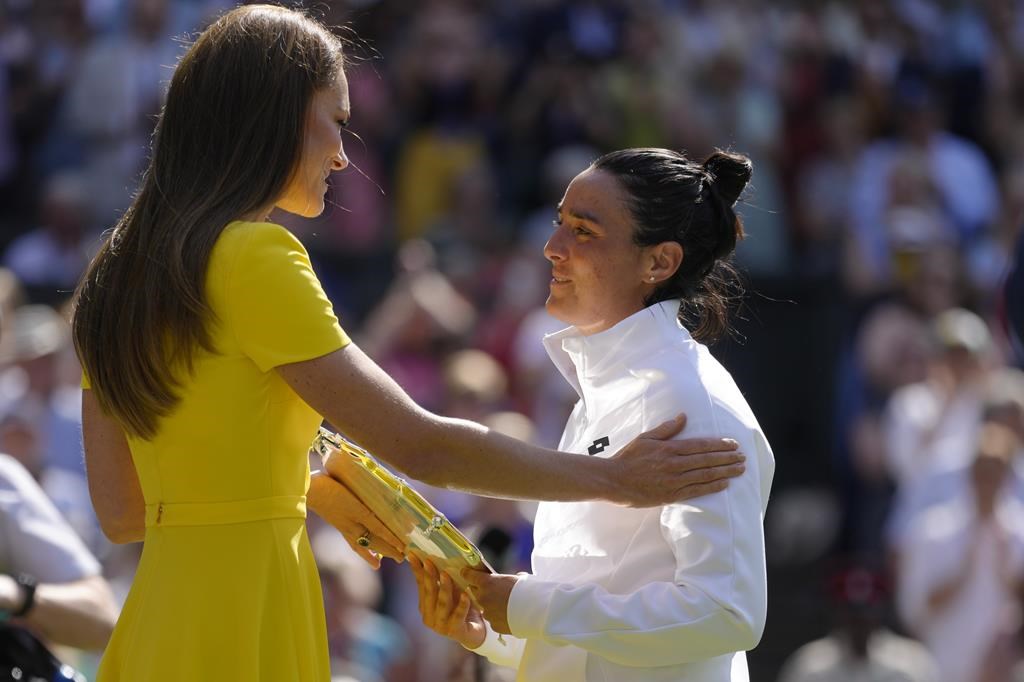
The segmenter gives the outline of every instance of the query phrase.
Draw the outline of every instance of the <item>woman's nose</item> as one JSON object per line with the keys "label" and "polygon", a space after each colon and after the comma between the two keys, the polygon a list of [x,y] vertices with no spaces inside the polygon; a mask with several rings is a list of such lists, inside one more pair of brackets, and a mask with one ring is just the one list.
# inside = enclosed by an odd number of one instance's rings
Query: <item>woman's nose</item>
{"label": "woman's nose", "polygon": [[345,153],[343,148],[339,148],[338,152],[332,160],[332,170],[337,171],[344,170],[349,164],[349,160]]}
{"label": "woman's nose", "polygon": [[564,260],[564,249],[562,248],[560,236],[561,229],[556,229],[554,233],[550,236],[545,245],[543,250],[543,254],[546,259],[552,262]]}

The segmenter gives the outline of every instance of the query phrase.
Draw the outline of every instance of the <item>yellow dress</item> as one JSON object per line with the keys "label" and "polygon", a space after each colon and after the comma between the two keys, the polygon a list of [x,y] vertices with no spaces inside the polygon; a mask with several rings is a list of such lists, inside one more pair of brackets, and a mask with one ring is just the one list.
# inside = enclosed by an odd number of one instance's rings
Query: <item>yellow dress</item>
{"label": "yellow dress", "polygon": [[208,267],[207,294],[217,319],[211,326],[218,354],[200,353],[193,376],[184,378],[180,405],[160,423],[158,435],[151,441],[128,439],[147,507],[145,540],[138,572],[98,672],[98,682],[285,682],[326,682],[330,677],[320,582],[304,526],[306,493],[309,481],[308,448],[322,419],[272,369],[278,365],[314,358],[341,348],[348,343],[300,242],[283,227],[266,223],[235,222],[227,226],[214,247]]}

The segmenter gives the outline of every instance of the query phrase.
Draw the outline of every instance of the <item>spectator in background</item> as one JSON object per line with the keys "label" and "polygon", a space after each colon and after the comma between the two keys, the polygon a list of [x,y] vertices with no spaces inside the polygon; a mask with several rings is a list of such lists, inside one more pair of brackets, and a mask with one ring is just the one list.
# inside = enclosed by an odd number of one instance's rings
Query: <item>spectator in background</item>
{"label": "spectator in background", "polygon": [[0,346],[0,414],[17,416],[28,421],[41,439],[38,459],[22,461],[23,465],[39,479],[44,469],[53,467],[84,475],[81,454],[78,394],[76,389],[67,390],[61,379],[63,355],[70,347],[70,329],[67,321],[53,308],[40,304],[16,307],[11,319],[5,320],[5,333]]}
{"label": "spectator in background", "polygon": [[[931,472],[924,471],[897,489],[892,510],[887,521],[887,536],[888,548],[898,563],[899,550],[913,540],[908,534],[913,530],[918,519],[930,509],[970,497],[972,461],[965,461],[958,465],[947,466]],[[998,423],[1010,429],[1024,441],[1024,372],[1011,368],[999,368],[989,372],[987,379],[979,388],[979,421],[974,424],[968,423],[960,425],[972,435],[972,439],[962,445],[973,452],[978,431],[983,423]],[[1024,463],[1017,457],[1011,470],[1011,479],[1007,485],[1009,494],[1024,504]]]}
{"label": "spectator in background", "polygon": [[477,318],[477,313],[469,300],[453,286],[450,280],[435,267],[435,250],[424,240],[410,240],[403,245],[398,254],[400,272],[383,299],[365,320],[359,342],[374,359],[420,404],[430,409],[438,410],[443,406],[445,387],[443,372],[444,357],[467,338]]}
{"label": "spectator in background", "polygon": [[125,206],[126,190],[135,187],[138,175],[144,169],[146,144],[162,104],[173,66],[181,53],[180,44],[165,39],[172,32],[168,23],[169,0],[139,0],[128,4],[126,31],[106,33],[85,48],[63,102],[65,126],[82,150],[83,172],[99,224],[108,225]]}
{"label": "spectator in background", "polygon": [[775,164],[765,162],[778,157],[781,138],[779,99],[773,83],[761,77],[756,67],[757,34],[748,23],[753,15],[743,16],[738,13],[731,18],[739,21],[731,27],[736,33],[722,36],[724,41],[696,74],[689,100],[673,111],[677,126],[684,117],[683,110],[691,111],[693,131],[676,133],[684,140],[684,148],[710,151],[716,140],[725,140],[747,151],[758,170],[757,182],[750,192],[746,221],[749,237],[736,255],[737,264],[751,274],[769,277],[782,275],[795,265],[791,261],[786,230],[788,208],[782,198],[779,179]]}
{"label": "spectator in background", "polygon": [[833,611],[834,630],[824,638],[806,644],[790,656],[778,678],[778,682],[938,682],[938,673],[931,655],[920,643],[894,633],[885,626],[889,591],[883,574],[863,566],[853,566],[834,575],[830,580],[829,601]]}
{"label": "spectator in background", "polygon": [[4,320],[4,333],[0,338],[0,450],[16,458],[33,476],[90,549],[98,553],[105,547],[88,494],[81,442],[80,391],[77,385],[67,383],[62,375],[71,349],[69,324],[56,310],[42,303],[16,307],[10,317]]}
{"label": "spectator in background", "polygon": [[990,164],[975,144],[951,134],[942,128],[942,110],[930,86],[923,76],[908,75],[896,82],[892,108],[898,118],[898,137],[873,142],[866,147],[859,162],[850,197],[851,224],[860,257],[876,279],[891,279],[893,270],[893,236],[886,232],[886,208],[895,198],[892,193],[903,179],[898,174],[900,162],[909,153],[921,155],[937,201],[943,208],[958,246],[970,250],[996,219],[999,209],[998,187]]}
{"label": "spectator in background", "polygon": [[998,630],[986,653],[981,670],[976,682],[1024,682],[1024,618],[1022,614],[1021,603],[1024,593],[1018,584],[1018,608],[997,615]]}
{"label": "spectator in background", "polygon": [[981,671],[984,658],[1006,619],[1016,617],[1016,596],[1024,570],[1024,511],[1012,499],[1007,485],[1013,464],[1021,449],[1021,442],[1017,434],[1002,424],[988,422],[982,428],[975,443],[976,455],[970,470],[970,495],[929,510],[917,521],[900,553],[897,602],[905,624],[926,646],[938,664],[941,682],[962,682],[975,680]]}
{"label": "spectator in background", "polygon": [[971,295],[964,278],[964,264],[959,249],[950,244],[932,242],[902,253],[901,273],[903,277],[895,283],[896,287],[894,294],[898,297],[903,305],[926,321],[951,308],[964,305],[971,300]]}
{"label": "spectator in background", "polygon": [[[65,133],[68,121],[58,119],[58,111],[77,60],[93,36],[87,21],[86,1],[76,0],[71,2],[51,3],[44,8],[34,3],[7,3],[0,12],[0,102],[4,111],[0,115],[0,168],[6,167],[8,177],[0,181],[0,193],[5,209],[2,220],[16,229],[23,220],[31,223],[41,181],[39,174],[49,175],[56,167],[80,162],[81,156],[78,149]],[[5,131],[11,135],[3,140]]]}
{"label": "spectator in background", "polygon": [[3,255],[3,265],[8,268],[19,278],[31,301],[53,305],[68,299],[84,270],[88,256],[84,242],[87,229],[91,223],[88,190],[81,175],[75,172],[64,171],[47,179],[39,210],[42,223],[36,228],[19,236],[10,243]]}
{"label": "spectator in background", "polygon": [[[998,420],[1024,437],[1024,387],[1016,371],[1004,368],[993,368],[994,345],[987,327],[979,317],[963,309],[953,309],[939,316],[933,323],[932,338],[934,353],[928,380],[902,389],[894,395],[887,409],[885,441],[888,468],[898,487],[887,525],[888,545],[897,554],[916,518],[929,507],[951,501],[965,493],[978,430],[984,421]],[[1013,491],[1024,492],[1015,476]]]}
{"label": "spectator in background", "polygon": [[0,454],[0,608],[13,618],[13,623],[30,629],[51,643],[98,651],[106,646],[117,617],[117,608],[107,582],[100,574],[100,565],[23,467],[11,457]]}
{"label": "spectator in background", "polygon": [[885,448],[889,473],[900,487],[910,487],[931,474],[962,467],[972,458],[978,429],[981,422],[982,394],[993,347],[990,333],[984,321],[972,312],[962,309],[953,309],[942,313],[931,322],[932,355],[926,380],[901,388],[893,394],[886,409],[885,422]]}
{"label": "spectator in background", "polygon": [[480,165],[486,157],[486,141],[480,118],[485,91],[502,79],[488,74],[487,41],[482,17],[463,3],[438,2],[427,12],[417,13],[413,18],[403,49],[395,56],[398,66],[396,75],[399,99],[398,104],[411,119],[412,128],[400,150],[396,162],[396,216],[400,238],[422,237],[431,224],[451,209],[455,185],[466,172]]}
{"label": "spectator in background", "polygon": [[921,381],[925,376],[929,348],[927,327],[922,319],[905,305],[886,303],[874,308],[861,324],[851,350],[840,365],[840,391],[837,398],[839,447],[837,451],[838,484],[844,499],[844,535],[840,542],[845,552],[879,551],[882,546],[882,529],[892,491],[886,464],[887,460],[882,425],[882,415],[890,397],[899,388]]}
{"label": "spectator in background", "polygon": [[1004,367],[995,370],[991,373],[985,387],[983,402],[983,417],[985,421],[995,421],[1001,423],[1018,434],[1019,438],[1024,442],[1024,371],[1010,367]]}
{"label": "spectator in background", "polygon": [[666,27],[659,22],[658,15],[641,10],[627,19],[621,30],[622,55],[620,59],[609,61],[600,68],[598,78],[605,84],[601,108],[612,124],[608,134],[614,136],[607,142],[620,147],[640,147],[664,144],[671,139],[677,124],[676,116],[683,107],[685,88],[681,88],[673,62],[662,59],[665,49]]}
{"label": "spectator in background", "polygon": [[795,192],[794,222],[799,232],[803,266],[809,273],[831,275],[858,270],[859,261],[852,256],[847,263],[842,257],[855,255],[855,251],[846,244],[850,237],[848,208],[848,197],[857,159],[864,142],[863,104],[853,96],[836,97],[822,105],[821,121],[823,128],[821,145],[806,162],[794,182],[803,191]]}
{"label": "spectator in background", "polygon": [[470,296],[478,309],[488,311],[494,303],[511,242],[511,227],[499,202],[500,193],[495,172],[487,163],[480,163],[466,170],[453,179],[448,209],[426,230],[425,237],[435,247],[439,269],[450,278],[456,287]]}

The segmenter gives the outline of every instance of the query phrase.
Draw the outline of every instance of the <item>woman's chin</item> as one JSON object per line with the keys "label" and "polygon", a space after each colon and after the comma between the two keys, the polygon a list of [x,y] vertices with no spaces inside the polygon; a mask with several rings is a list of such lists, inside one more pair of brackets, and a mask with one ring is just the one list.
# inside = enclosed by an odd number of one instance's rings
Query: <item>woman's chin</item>
{"label": "woman's chin", "polygon": [[561,322],[568,324],[572,324],[571,316],[562,303],[555,295],[550,293],[545,303],[545,309],[550,316]]}
{"label": "woman's chin", "polygon": [[278,204],[276,207],[294,215],[305,218],[315,218],[320,216],[325,210],[325,202],[322,197],[317,201],[312,201],[300,206],[296,205]]}

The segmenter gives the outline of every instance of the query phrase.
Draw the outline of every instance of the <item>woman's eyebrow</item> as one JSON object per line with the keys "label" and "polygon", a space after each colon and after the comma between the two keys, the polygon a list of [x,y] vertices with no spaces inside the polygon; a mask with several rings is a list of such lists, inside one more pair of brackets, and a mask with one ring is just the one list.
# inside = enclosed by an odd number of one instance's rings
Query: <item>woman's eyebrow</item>
{"label": "woman's eyebrow", "polygon": [[595,216],[591,214],[574,210],[570,210],[568,214],[577,219],[593,223],[597,225],[601,225],[601,221]]}
{"label": "woman's eyebrow", "polygon": [[[586,221],[597,225],[601,225],[601,221],[597,219],[597,217],[591,214],[585,212],[581,212],[573,209],[568,211],[569,215],[576,219]],[[564,208],[563,203],[560,202],[556,207],[557,214],[562,215]]]}

